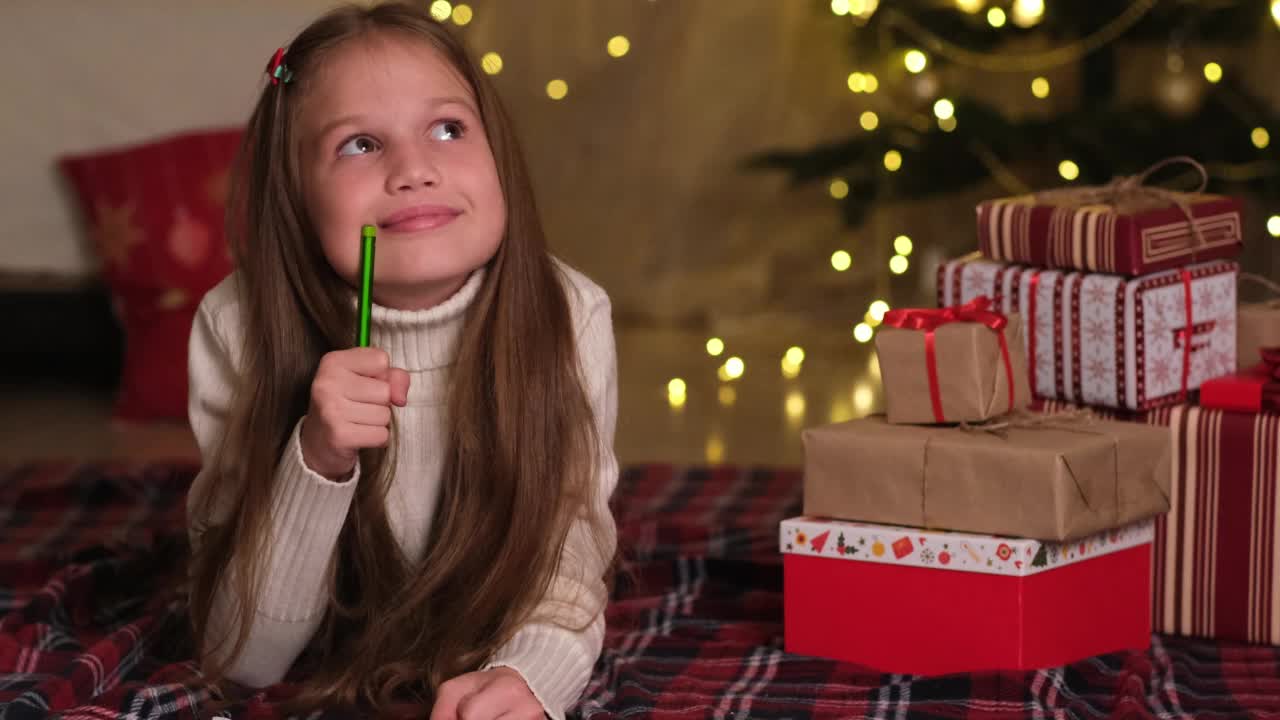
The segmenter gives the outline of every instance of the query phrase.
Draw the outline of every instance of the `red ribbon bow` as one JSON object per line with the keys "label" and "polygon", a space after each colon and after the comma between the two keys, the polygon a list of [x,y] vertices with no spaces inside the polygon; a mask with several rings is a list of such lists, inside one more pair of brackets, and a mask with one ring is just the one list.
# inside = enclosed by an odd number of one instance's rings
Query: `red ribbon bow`
{"label": "red ribbon bow", "polygon": [[937,370],[936,347],[934,335],[936,329],[947,324],[961,322],[979,323],[997,332],[1007,379],[1010,412],[1015,408],[1015,386],[1011,361],[1004,329],[1008,323],[1007,316],[990,309],[993,302],[986,296],[978,296],[966,304],[937,309],[892,309],[883,316],[883,324],[896,328],[925,331],[926,361],[931,399],[935,420],[940,423],[946,422],[942,409]]}

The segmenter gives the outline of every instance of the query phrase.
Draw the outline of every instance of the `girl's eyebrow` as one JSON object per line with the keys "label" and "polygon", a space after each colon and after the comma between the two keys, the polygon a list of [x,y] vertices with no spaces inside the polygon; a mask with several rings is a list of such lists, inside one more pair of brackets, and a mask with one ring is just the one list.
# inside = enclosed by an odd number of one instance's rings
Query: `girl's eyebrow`
{"label": "girl's eyebrow", "polygon": [[[318,138],[325,138],[337,128],[344,125],[359,125],[368,120],[366,115],[357,113],[342,116],[327,123],[321,127],[318,134]],[[431,98],[427,105],[434,109],[450,105],[456,105],[461,106],[478,117],[479,113],[472,102],[464,96],[444,96],[446,97]]]}

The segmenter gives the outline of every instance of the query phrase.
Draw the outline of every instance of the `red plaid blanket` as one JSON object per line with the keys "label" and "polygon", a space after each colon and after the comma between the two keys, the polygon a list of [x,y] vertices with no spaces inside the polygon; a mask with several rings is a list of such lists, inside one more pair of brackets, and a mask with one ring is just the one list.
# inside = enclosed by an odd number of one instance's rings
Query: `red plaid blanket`
{"label": "red plaid blanket", "polygon": [[[635,568],[634,580],[620,585],[609,609],[606,648],[576,714],[585,718],[905,718],[1280,717],[1280,649],[1155,636],[1150,652],[1114,654],[1036,672],[991,673],[930,678],[879,674],[845,663],[788,655],[782,649],[780,562],[777,551],[777,522],[799,511],[800,475],[795,471],[644,466],[625,470],[615,502],[621,535]],[[196,468],[41,465],[0,468],[0,704],[0,718],[193,718],[208,694],[196,683],[184,683],[192,671],[183,604],[170,588],[185,554],[183,523],[184,492]],[[236,718],[273,718],[268,692],[230,713]]]}

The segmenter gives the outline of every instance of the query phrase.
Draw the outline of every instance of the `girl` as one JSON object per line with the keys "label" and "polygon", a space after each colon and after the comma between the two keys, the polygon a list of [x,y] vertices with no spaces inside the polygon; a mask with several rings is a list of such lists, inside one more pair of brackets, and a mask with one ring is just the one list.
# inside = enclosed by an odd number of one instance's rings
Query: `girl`
{"label": "girl", "polygon": [[[616,366],[609,301],[601,288],[549,256],[516,136],[493,89],[455,40],[417,3],[341,8],[320,17],[276,56],[247,128],[227,218],[238,269],[204,298],[191,334],[189,416],[205,461],[188,499],[193,554],[191,611],[202,670],[209,681],[263,687],[290,675],[300,686],[292,710],[339,704],[385,714],[405,707],[433,718],[561,717],[583,690],[602,647],[605,606],[615,563],[616,533],[607,503],[618,476],[612,446],[616,414]],[[360,230],[365,223],[378,225],[371,348],[353,348]]]}

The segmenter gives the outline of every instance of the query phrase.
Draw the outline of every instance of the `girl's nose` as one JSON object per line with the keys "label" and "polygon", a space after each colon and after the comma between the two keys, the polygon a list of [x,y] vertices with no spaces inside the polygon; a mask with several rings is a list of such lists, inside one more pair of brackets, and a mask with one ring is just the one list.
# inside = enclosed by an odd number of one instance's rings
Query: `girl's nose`
{"label": "girl's nose", "polygon": [[396,153],[391,172],[388,177],[388,192],[402,192],[427,187],[437,186],[440,181],[440,171],[429,152],[422,148],[407,148],[402,146]]}

